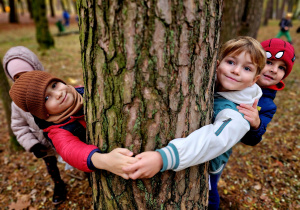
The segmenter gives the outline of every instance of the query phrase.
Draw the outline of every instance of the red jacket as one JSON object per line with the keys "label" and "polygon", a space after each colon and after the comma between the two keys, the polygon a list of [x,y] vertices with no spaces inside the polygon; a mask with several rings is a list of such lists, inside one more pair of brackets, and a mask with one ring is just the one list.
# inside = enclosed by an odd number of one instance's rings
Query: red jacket
{"label": "red jacket", "polygon": [[47,133],[58,153],[63,159],[65,161],[72,166],[76,168],[85,172],[92,172],[95,168],[92,163],[91,156],[96,152],[100,152],[99,148],[93,145],[89,145],[83,142],[69,130],[65,128],[67,125],[77,121],[86,129],[86,123],[84,120],[84,115],[79,116],[71,116],[69,120],[62,124],[58,124],[52,125],[42,130]]}

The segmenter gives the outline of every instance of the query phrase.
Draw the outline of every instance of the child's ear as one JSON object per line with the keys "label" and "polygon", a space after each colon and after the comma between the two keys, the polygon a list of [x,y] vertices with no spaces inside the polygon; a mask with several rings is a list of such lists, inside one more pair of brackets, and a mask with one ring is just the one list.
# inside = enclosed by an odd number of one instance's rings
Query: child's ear
{"label": "child's ear", "polygon": [[218,61],[217,59],[216,72],[217,72],[218,67],[220,63],[219,59]]}
{"label": "child's ear", "polygon": [[261,75],[256,75],[258,76],[255,76],[251,85],[250,86],[254,85],[254,82],[255,84]]}

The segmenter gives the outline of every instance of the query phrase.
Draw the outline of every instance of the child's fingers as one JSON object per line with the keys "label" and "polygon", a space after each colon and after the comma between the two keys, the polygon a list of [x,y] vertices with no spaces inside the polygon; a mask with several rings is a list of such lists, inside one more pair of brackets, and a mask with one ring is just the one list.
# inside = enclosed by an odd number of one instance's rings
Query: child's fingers
{"label": "child's fingers", "polygon": [[252,107],[255,109],[257,109],[258,99],[255,99],[255,100]]}
{"label": "child's fingers", "polygon": [[137,163],[135,163],[129,166],[124,167],[121,169],[125,172],[129,173],[133,173],[135,171],[139,168],[139,164]]}
{"label": "child's fingers", "polygon": [[129,150],[125,148],[117,148],[116,150],[120,153],[127,156],[132,156],[133,154],[134,153]]}
{"label": "child's fingers", "polygon": [[120,175],[121,177],[127,180],[129,179],[129,175],[125,173],[124,173]]}
{"label": "child's fingers", "polygon": [[141,176],[141,172],[138,170],[133,173],[129,174],[129,177],[134,180],[138,179],[139,178],[143,178]]}

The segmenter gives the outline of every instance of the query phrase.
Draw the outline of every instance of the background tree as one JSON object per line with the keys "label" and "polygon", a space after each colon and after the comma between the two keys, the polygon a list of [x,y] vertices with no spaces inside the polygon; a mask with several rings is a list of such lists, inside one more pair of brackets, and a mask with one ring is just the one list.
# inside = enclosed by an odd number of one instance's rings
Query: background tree
{"label": "background tree", "polygon": [[2,9],[3,12],[6,13],[5,7],[5,3],[4,0],[0,0],[0,2]]}
{"label": "background tree", "polygon": [[23,1],[22,0],[18,0],[18,4],[21,11],[21,15],[23,16],[24,14],[24,10]]}
{"label": "background tree", "polygon": [[51,17],[55,17],[55,13],[53,0],[49,0],[50,11]]}
{"label": "background tree", "polygon": [[[127,147],[136,154],[141,152],[155,149],[167,145],[168,141],[174,138],[186,136],[195,130],[211,122],[213,95],[214,77],[219,39],[220,22],[223,0],[178,1],[122,1],[118,0],[102,1],[93,1],[79,0],[78,8],[82,57],[82,64],[84,72],[86,120],[87,124],[87,142],[96,145],[104,152],[108,152],[117,147]],[[202,209],[207,207],[208,167],[207,163],[176,173],[169,171],[157,175],[151,179],[132,181],[127,181],[105,171],[99,171],[90,174],[95,209],[173,209],[177,208],[186,209]]]}
{"label": "background tree", "polygon": [[280,18],[279,19],[283,18],[284,16],[285,6],[287,1],[285,0],[281,0],[281,4],[279,16]]}
{"label": "background tree", "polygon": [[40,48],[43,49],[48,49],[52,47],[54,47],[54,40],[49,30],[48,21],[46,15],[47,10],[46,9],[46,5],[45,0],[41,0],[37,1],[32,1],[33,12],[34,16],[34,20],[36,27],[36,38]]}
{"label": "background tree", "polygon": [[8,126],[8,132],[10,137],[10,141],[9,144],[10,148],[16,151],[18,150],[22,150],[23,148],[17,141],[15,136],[12,131],[10,126],[11,124],[11,105],[12,101],[9,94],[10,86],[9,82],[8,81],[1,61],[3,60],[1,58],[0,61],[0,94],[2,102],[2,105],[4,109],[6,117],[6,121]]}
{"label": "background tree", "polygon": [[237,36],[250,36],[256,38],[257,34],[260,24],[263,8],[263,1],[247,0],[234,0],[230,1],[224,1],[223,15],[222,20],[221,34],[220,39],[220,43],[223,43]]}
{"label": "background tree", "polygon": [[33,12],[32,7],[31,0],[27,0],[27,9],[30,15],[31,20],[33,17]]}
{"label": "background tree", "polygon": [[268,25],[268,20],[272,18],[273,6],[273,0],[268,0],[266,7],[264,16],[264,20],[263,24],[264,26]]}
{"label": "background tree", "polygon": [[15,2],[14,0],[9,0],[10,13],[9,14],[9,23],[19,23],[18,15]]}

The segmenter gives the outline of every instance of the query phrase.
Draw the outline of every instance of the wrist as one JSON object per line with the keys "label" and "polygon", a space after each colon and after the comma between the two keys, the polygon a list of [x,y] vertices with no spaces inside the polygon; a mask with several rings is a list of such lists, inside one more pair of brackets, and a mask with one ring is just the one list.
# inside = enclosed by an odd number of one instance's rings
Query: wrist
{"label": "wrist", "polygon": [[96,152],[92,155],[91,160],[95,168],[103,170],[106,170],[107,156],[107,154],[105,154]]}
{"label": "wrist", "polygon": [[259,119],[259,123],[255,126],[252,127],[253,130],[257,130],[260,126],[261,125],[261,121]]}

